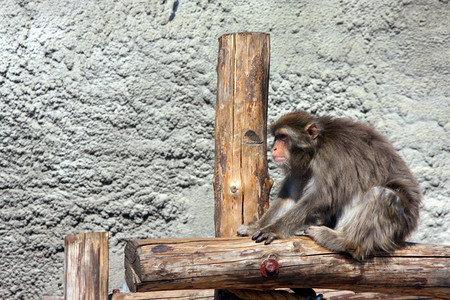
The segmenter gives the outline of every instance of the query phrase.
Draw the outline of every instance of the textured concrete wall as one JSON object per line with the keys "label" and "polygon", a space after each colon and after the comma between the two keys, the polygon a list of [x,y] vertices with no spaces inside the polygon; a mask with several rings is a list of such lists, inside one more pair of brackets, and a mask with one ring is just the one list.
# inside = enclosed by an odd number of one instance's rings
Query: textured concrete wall
{"label": "textured concrete wall", "polygon": [[[419,180],[425,198],[419,230],[410,239],[421,242],[444,243],[450,241],[449,174],[450,30],[448,1],[427,0],[381,1],[364,0],[292,1],[182,1],[88,1],[47,0],[25,1],[1,0],[0,8],[0,299],[30,299],[63,295],[63,236],[87,231],[110,231],[111,289],[119,287],[123,279],[123,248],[125,239],[200,236],[213,237],[213,204],[212,179],[214,164],[214,119],[215,115],[217,38],[224,33],[243,31],[270,32],[272,47],[269,116],[271,121],[290,110],[303,109],[316,113],[351,117],[373,124],[391,140]],[[271,175],[278,181],[281,174],[271,168]]]}

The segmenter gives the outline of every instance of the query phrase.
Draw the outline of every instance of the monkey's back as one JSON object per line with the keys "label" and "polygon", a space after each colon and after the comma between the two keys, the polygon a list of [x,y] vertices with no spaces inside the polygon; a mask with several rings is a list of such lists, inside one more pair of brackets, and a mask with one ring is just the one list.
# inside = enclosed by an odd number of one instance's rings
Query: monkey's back
{"label": "monkey's back", "polygon": [[345,119],[333,119],[325,116],[318,121],[321,126],[322,137],[321,144],[317,146],[317,162],[321,161],[328,166],[327,172],[323,174],[322,188],[326,187],[327,191],[332,199],[332,207],[339,208],[334,211],[337,221],[336,230],[341,231],[347,242],[346,251],[351,253],[355,257],[362,257],[373,254],[377,251],[391,251],[402,246],[406,238],[417,226],[421,196],[418,183],[403,160],[388,140],[371,126]]}
{"label": "monkey's back", "polygon": [[[322,117],[317,120],[321,130],[317,147],[317,161],[325,162],[327,171],[325,177],[332,189],[335,185],[349,187],[342,190],[351,192],[357,189],[364,192],[376,186],[388,187],[400,193],[407,206],[418,213],[418,209],[421,199],[421,194],[417,181],[410,171],[406,164],[396,151],[390,142],[383,135],[373,128],[367,125],[347,119],[336,119],[329,117]],[[352,195],[335,195],[340,198],[347,198]]]}

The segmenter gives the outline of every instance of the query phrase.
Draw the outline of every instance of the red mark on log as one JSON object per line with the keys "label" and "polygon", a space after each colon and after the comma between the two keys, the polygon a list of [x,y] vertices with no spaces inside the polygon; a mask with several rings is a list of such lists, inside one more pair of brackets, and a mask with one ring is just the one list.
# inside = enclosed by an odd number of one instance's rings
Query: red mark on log
{"label": "red mark on log", "polygon": [[279,265],[278,263],[275,259],[271,258],[270,258],[263,261],[260,267],[261,275],[266,278],[273,277],[277,276],[279,272]]}

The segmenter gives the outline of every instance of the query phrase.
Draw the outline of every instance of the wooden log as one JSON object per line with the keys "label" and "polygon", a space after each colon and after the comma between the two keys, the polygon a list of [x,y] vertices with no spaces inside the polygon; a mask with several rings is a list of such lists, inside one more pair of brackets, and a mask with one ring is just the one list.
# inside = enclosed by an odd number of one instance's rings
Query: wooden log
{"label": "wooden log", "polygon": [[[130,240],[125,247],[125,259],[126,281],[131,290],[141,292],[159,290],[194,289],[263,289],[310,287],[403,295],[417,295],[450,298],[450,246],[439,245],[411,244],[404,249],[398,250],[390,255],[379,256],[359,262],[346,255],[334,253],[314,243],[310,238],[302,236],[273,241],[270,245],[256,244],[248,238]],[[279,271],[276,276],[262,277],[261,265],[268,257],[278,261]]]}
{"label": "wooden log", "polygon": [[208,289],[210,290],[188,290],[166,291],[160,291],[140,293],[119,293],[113,295],[112,300],[164,300],[162,299],[183,300],[197,299],[206,300],[210,300],[214,299],[214,290]]}
{"label": "wooden log", "polygon": [[108,232],[97,232],[95,233],[87,233],[68,236],[65,237],[65,257],[64,290],[64,299],[83,299],[108,300],[108,268],[109,266]]}
{"label": "wooden log", "polygon": [[[215,291],[210,289],[203,290],[188,290],[166,291],[147,292],[139,293],[117,294],[113,295],[112,300],[152,300],[156,299],[163,300],[173,299],[178,300],[199,299],[210,300],[214,299]],[[231,298],[244,299],[255,299],[264,300],[268,299],[272,300],[274,299],[295,300],[300,299],[304,300],[306,297],[297,296],[291,291],[264,291],[242,290],[237,291],[232,289],[232,293],[241,293],[240,296],[244,293],[251,293],[248,295],[243,294],[246,297],[238,297],[231,295],[231,297],[227,295],[227,300]]]}
{"label": "wooden log", "polygon": [[[185,290],[163,291],[132,293],[118,293],[113,295],[111,300],[189,300],[193,299],[210,300],[214,299],[214,290],[210,289],[206,289],[204,290]],[[350,291],[324,290],[316,290],[317,294],[322,294],[324,299],[331,300],[354,300],[381,299],[385,300],[389,299],[402,300],[416,300],[420,299],[427,300],[434,299],[438,300],[440,298],[435,298],[415,296],[407,296],[389,295],[374,293],[357,293]],[[54,299],[44,299],[47,300],[62,300],[62,298],[56,298]]]}
{"label": "wooden log", "polygon": [[219,50],[217,66],[218,83],[216,108],[215,167],[214,183],[215,197],[215,221],[216,237],[229,237],[236,236],[237,227],[244,223],[253,221],[260,217],[268,207],[269,194],[271,185],[267,165],[267,115],[270,50],[269,34],[263,33],[234,33],[221,36],[219,40]]}
{"label": "wooden log", "polygon": [[318,293],[322,294],[324,299],[329,300],[366,300],[370,299],[375,300],[375,299],[394,300],[413,300],[417,299],[430,300],[438,300],[442,298],[415,296],[389,295],[376,293],[356,293],[352,291],[325,290],[317,290]]}

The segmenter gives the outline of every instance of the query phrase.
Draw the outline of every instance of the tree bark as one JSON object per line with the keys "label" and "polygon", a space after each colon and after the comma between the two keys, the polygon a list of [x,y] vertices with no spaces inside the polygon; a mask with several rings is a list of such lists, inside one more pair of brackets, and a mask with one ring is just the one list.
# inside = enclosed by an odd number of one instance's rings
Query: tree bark
{"label": "tree bark", "polygon": [[[126,281],[131,290],[140,292],[160,290],[193,289],[265,289],[306,287],[325,288],[363,292],[373,292],[400,295],[418,295],[448,298],[450,294],[450,246],[418,244],[410,244],[404,249],[396,251],[390,255],[382,255],[359,262],[345,255],[334,253],[316,244],[309,237],[295,237],[287,239],[276,240],[269,245],[257,244],[247,238],[183,239],[143,240],[130,240],[126,245],[125,256]],[[266,277],[262,276],[261,263],[269,258],[275,259],[279,266],[277,274]]]}

